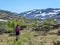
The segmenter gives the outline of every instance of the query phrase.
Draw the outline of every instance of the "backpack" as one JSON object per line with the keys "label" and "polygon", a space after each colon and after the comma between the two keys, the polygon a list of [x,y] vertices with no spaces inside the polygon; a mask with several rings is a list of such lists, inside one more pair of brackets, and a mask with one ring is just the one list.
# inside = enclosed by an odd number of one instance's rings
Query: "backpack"
{"label": "backpack", "polygon": [[19,30],[19,26],[15,26],[17,27],[15,29],[17,33]]}

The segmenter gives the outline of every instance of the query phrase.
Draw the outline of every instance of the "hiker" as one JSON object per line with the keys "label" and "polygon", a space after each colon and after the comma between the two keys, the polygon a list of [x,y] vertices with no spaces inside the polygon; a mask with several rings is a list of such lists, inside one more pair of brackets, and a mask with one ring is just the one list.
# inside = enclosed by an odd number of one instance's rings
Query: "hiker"
{"label": "hiker", "polygon": [[19,36],[19,32],[20,28],[18,24],[17,25],[15,28],[16,37],[16,41],[17,41]]}

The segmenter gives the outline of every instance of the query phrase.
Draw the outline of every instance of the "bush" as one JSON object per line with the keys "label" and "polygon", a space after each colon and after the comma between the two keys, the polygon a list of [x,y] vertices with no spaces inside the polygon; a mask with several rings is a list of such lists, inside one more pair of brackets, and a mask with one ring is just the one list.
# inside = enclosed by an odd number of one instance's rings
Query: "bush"
{"label": "bush", "polygon": [[6,30],[5,33],[12,33],[14,31],[10,30]]}
{"label": "bush", "polygon": [[60,29],[57,33],[57,35],[60,35]]}
{"label": "bush", "polygon": [[53,42],[53,45],[60,45],[60,41],[56,41],[58,42]]}
{"label": "bush", "polygon": [[13,32],[13,28],[7,27],[5,31],[5,33],[12,33]]}
{"label": "bush", "polygon": [[29,42],[29,45],[35,45],[31,42]]}
{"label": "bush", "polygon": [[57,34],[54,32],[50,32],[47,34],[52,35]]}
{"label": "bush", "polygon": [[37,45],[45,45],[43,44],[45,43],[41,42]]}
{"label": "bush", "polygon": [[6,30],[5,27],[0,27],[0,34],[3,34],[5,31]]}
{"label": "bush", "polygon": [[21,40],[16,41],[18,42],[14,41],[13,45],[23,45]]}

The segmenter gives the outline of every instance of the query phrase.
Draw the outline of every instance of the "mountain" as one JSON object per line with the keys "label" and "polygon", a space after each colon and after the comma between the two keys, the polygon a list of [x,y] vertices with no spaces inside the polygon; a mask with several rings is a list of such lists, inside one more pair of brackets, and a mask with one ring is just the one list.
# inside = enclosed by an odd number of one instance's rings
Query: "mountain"
{"label": "mountain", "polygon": [[51,19],[51,17],[55,19],[60,18],[60,8],[48,8],[46,9],[35,9],[28,11],[20,13],[19,15],[27,18],[36,18],[41,19],[45,19],[50,17]]}
{"label": "mountain", "polygon": [[60,21],[60,8],[48,8],[46,9],[34,9],[29,11],[23,12],[19,14],[13,12],[2,10],[0,10],[0,19],[4,19],[8,20],[13,19],[18,19],[16,20],[20,19],[21,16],[24,20],[26,19],[30,19],[28,18],[33,19],[41,19],[39,20],[43,19],[41,20],[48,18],[52,18],[56,21]]}
{"label": "mountain", "polygon": [[0,19],[8,20],[13,19],[18,19],[22,16],[20,16],[16,13],[10,12],[11,11],[0,10]]}
{"label": "mountain", "polygon": [[21,20],[24,21],[25,24],[29,24],[33,22],[33,20],[34,20],[36,19],[31,19],[23,17],[16,13],[8,11],[2,10],[0,10],[0,22],[3,21],[14,20],[19,20],[17,21]]}

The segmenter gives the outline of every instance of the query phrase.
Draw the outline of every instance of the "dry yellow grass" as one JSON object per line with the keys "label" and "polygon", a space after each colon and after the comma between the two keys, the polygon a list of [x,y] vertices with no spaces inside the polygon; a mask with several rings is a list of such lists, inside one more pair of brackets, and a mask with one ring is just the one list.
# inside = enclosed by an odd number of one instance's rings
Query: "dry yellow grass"
{"label": "dry yellow grass", "polygon": [[[46,36],[40,36],[40,33],[39,36],[35,36],[37,37],[33,36],[37,34],[38,33],[29,31],[23,30],[25,31],[21,31],[21,33],[19,37],[19,41],[20,40],[24,41],[21,43],[26,43],[28,45],[30,45],[28,43],[31,42],[35,45],[37,45],[41,42],[45,44],[43,45],[53,45],[53,43],[51,42],[56,41],[60,41],[60,36],[56,35],[57,34],[51,35],[47,34]],[[4,35],[0,35],[0,45],[13,45],[15,38],[15,36],[10,36],[7,34],[2,34]],[[58,29],[54,31],[51,32],[57,32],[55,31],[60,30]]]}

